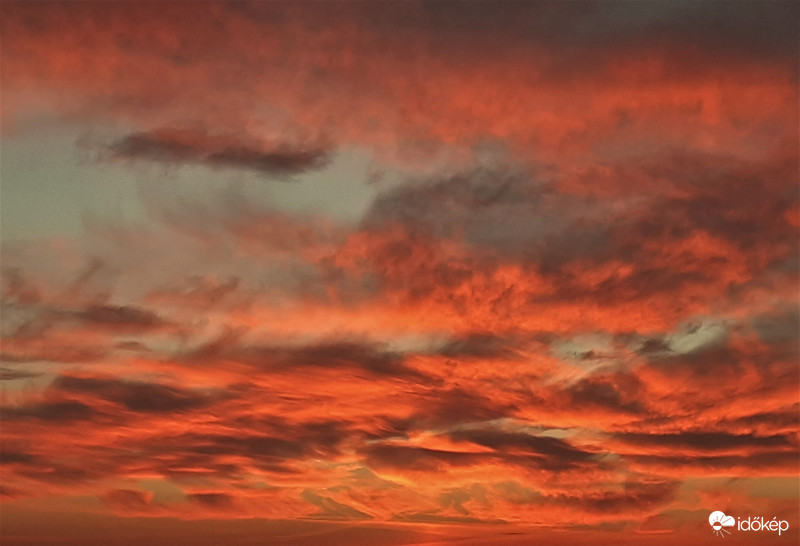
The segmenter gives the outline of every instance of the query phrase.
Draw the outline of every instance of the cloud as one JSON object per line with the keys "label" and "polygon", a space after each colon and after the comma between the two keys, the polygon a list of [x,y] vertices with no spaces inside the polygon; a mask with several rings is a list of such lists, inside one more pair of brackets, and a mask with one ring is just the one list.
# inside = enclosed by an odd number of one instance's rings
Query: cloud
{"label": "cloud", "polygon": [[101,156],[112,160],[127,159],[139,159],[176,164],[200,164],[212,167],[236,168],[255,171],[263,175],[278,178],[324,167],[330,159],[330,151],[322,147],[305,146],[284,144],[277,145],[255,142],[248,142],[231,135],[215,135],[200,131],[165,128],[149,132],[131,134],[107,146],[106,150]]}
{"label": "cloud", "polygon": [[83,310],[75,312],[73,316],[78,320],[96,327],[106,327],[123,332],[128,331],[139,331],[164,327],[164,322],[154,313],[145,309],[128,306],[92,305]]}
{"label": "cloud", "polygon": [[453,467],[473,465],[493,458],[492,456],[478,453],[456,452],[398,445],[376,445],[365,447],[364,452],[367,465],[376,468],[382,468],[419,470],[429,472],[439,472],[446,471],[448,467]]}
{"label": "cloud", "polygon": [[416,523],[439,524],[502,524],[507,522],[501,519],[487,520],[463,516],[449,516],[433,512],[404,512],[394,516],[393,521]]}
{"label": "cloud", "polygon": [[0,380],[5,381],[10,381],[22,379],[28,379],[41,376],[41,374],[24,370],[17,369],[5,367],[0,367]]}
{"label": "cloud", "polygon": [[3,464],[28,463],[32,463],[36,462],[36,458],[34,455],[26,453],[10,451],[4,451],[0,453],[0,462]]}
{"label": "cloud", "polygon": [[567,389],[568,396],[571,402],[570,407],[584,407],[598,409],[608,409],[624,413],[641,413],[645,411],[644,401],[641,395],[642,386],[636,375],[620,373],[608,376],[592,376],[582,379]]}
{"label": "cloud", "polygon": [[60,422],[83,421],[91,420],[95,413],[92,407],[77,401],[71,400],[56,402],[45,402],[19,407],[4,407],[0,409],[3,419],[11,420],[26,419],[33,418],[48,422]]}
{"label": "cloud", "polygon": [[588,510],[594,512],[602,512],[609,513],[629,511],[648,511],[656,507],[665,505],[675,496],[678,486],[675,482],[656,482],[652,483],[624,483],[620,492],[609,492],[598,495],[588,495],[570,498],[571,497],[562,498],[561,501],[568,501],[575,500]]}
{"label": "cloud", "polygon": [[320,509],[320,511],[310,516],[311,518],[318,519],[347,520],[360,520],[373,519],[370,515],[354,508],[338,502],[328,497],[322,496],[310,490],[304,490],[301,495],[304,500]]}
{"label": "cloud", "polygon": [[725,430],[753,434],[761,436],[767,431],[782,432],[793,430],[800,425],[800,404],[796,404],[779,411],[759,412],[731,418],[724,418],[719,422],[719,426]]}
{"label": "cloud", "polygon": [[673,476],[677,479],[688,476],[723,477],[732,475],[767,476],[782,476],[796,467],[797,448],[775,453],[771,452],[759,453],[752,455],[731,455],[687,456],[631,455],[626,457],[631,467],[646,472],[655,472],[665,475]]}
{"label": "cloud", "polygon": [[112,508],[123,510],[136,511],[145,510],[150,507],[153,497],[152,493],[144,492],[136,490],[124,489],[118,489],[114,490],[109,490],[100,497],[103,503]]}
{"label": "cloud", "polygon": [[233,497],[225,493],[194,493],[187,495],[188,499],[192,502],[196,502],[215,509],[230,509],[233,505]]}
{"label": "cloud", "polygon": [[[138,186],[147,213],[138,220],[87,221],[84,235],[52,241],[17,242],[3,247],[3,359],[11,364],[1,370],[5,489],[22,512],[28,502],[80,511],[87,496],[118,516],[176,517],[201,529],[236,518],[238,537],[264,520],[319,530],[285,540],[380,544],[386,530],[426,528],[422,542],[448,542],[450,530],[466,542],[510,542],[619,542],[623,532],[645,541],[673,525],[689,543],[707,540],[707,499],[743,480],[763,488],[797,474],[797,312],[790,304],[797,296],[797,125],[796,6],[785,3],[503,3],[422,3],[357,4],[197,3],[188,19],[185,4],[10,4],[3,7],[3,130],[13,138],[42,134],[34,120],[55,118],[81,134],[117,131],[96,150],[110,181],[127,161],[226,169],[284,180],[303,174],[368,178],[364,172],[325,172],[336,149],[370,157],[375,199],[356,223],[292,212],[234,189],[165,197],[160,173],[148,173]],[[762,509],[763,498],[748,490],[737,507]],[[271,526],[267,541],[290,535]]]}
{"label": "cloud", "polygon": [[211,406],[222,398],[218,392],[204,392],[197,390],[184,389],[156,383],[123,380],[111,377],[84,377],[65,375],[61,375],[53,382],[53,389],[70,393],[84,393],[101,399],[118,403],[130,410],[140,412],[167,413],[178,412]]}
{"label": "cloud", "polygon": [[521,343],[519,340],[506,338],[483,332],[478,332],[449,340],[438,349],[438,353],[446,357],[462,359],[471,358],[518,358],[516,350]]}
{"label": "cloud", "polygon": [[568,467],[578,463],[589,461],[594,454],[589,452],[578,449],[561,439],[531,435],[523,433],[506,432],[496,430],[462,429],[449,434],[452,439],[458,441],[466,441],[491,448],[500,453],[509,453],[528,454],[532,455],[531,461],[552,468]]}
{"label": "cloud", "polygon": [[187,362],[200,362],[223,358],[243,363],[265,372],[278,373],[282,371],[290,371],[302,367],[331,369],[349,369],[362,370],[377,377],[393,378],[397,377],[420,380],[427,380],[426,376],[406,365],[402,354],[384,350],[374,344],[334,340],[293,347],[289,346],[265,346],[251,345],[230,337],[224,337],[214,342],[210,343],[185,356]]}
{"label": "cloud", "polygon": [[[404,6],[315,10],[274,6],[205,6],[202,21],[186,22],[180,7],[167,8],[154,20],[149,12],[125,7],[52,9],[36,12],[15,5],[4,19],[4,42],[8,49],[6,69],[15,85],[9,88],[7,116],[16,118],[35,108],[37,97],[55,104],[58,111],[90,118],[112,118],[147,129],[190,120],[228,135],[241,126],[273,133],[300,125],[310,132],[324,132],[342,143],[366,143],[393,159],[407,162],[406,156],[429,157],[445,147],[470,146],[487,135],[510,141],[516,150],[534,145],[550,158],[560,143],[562,152],[606,140],[604,134],[623,128],[634,138],[657,133],[701,140],[715,123],[728,124],[731,142],[745,130],[729,120],[739,116],[749,122],[775,116],[789,98],[781,93],[796,76],[791,31],[783,21],[791,20],[783,6],[753,13],[744,3],[730,9],[699,10],[683,3],[675,11],[648,7],[631,14],[619,8],[606,11],[564,7],[470,8],[470,15],[416,4]],[[46,84],[65,91],[54,98],[41,90]],[[592,101],[584,97],[586,82],[593,84]],[[126,66],[126,78],[114,77],[115,68]],[[730,37],[748,35],[748,48]],[[758,21],[776,32],[756,31]],[[689,35],[682,21],[693,20]],[[359,28],[358,33],[342,32],[341,28]],[[64,23],[81,20],[81,27]],[[405,67],[405,78],[396,76]]]}
{"label": "cloud", "polygon": [[448,427],[459,423],[488,421],[510,416],[514,413],[515,407],[510,402],[503,400],[496,400],[479,392],[459,386],[446,386],[442,388],[434,389],[429,392],[422,392],[418,404],[414,406],[414,411],[404,423],[397,423],[402,428],[411,428],[420,427],[429,428]]}
{"label": "cloud", "polygon": [[745,434],[732,434],[721,432],[692,432],[688,431],[677,434],[658,434],[626,433],[615,436],[624,443],[634,446],[656,447],[668,449],[682,448],[697,452],[706,452],[738,450],[764,450],[768,451],[786,449],[791,449],[797,445],[789,436],[776,435],[764,437]]}
{"label": "cloud", "polygon": [[197,436],[186,435],[179,440],[186,442],[187,451],[196,453],[213,455],[218,454],[237,453],[256,458],[273,458],[277,460],[282,460],[302,457],[308,453],[309,448],[299,441],[267,436],[243,436],[239,435]]}
{"label": "cloud", "polygon": [[537,503],[544,503],[543,494],[523,486],[515,481],[508,481],[494,484],[493,488],[500,493],[502,499],[516,505],[521,505]]}

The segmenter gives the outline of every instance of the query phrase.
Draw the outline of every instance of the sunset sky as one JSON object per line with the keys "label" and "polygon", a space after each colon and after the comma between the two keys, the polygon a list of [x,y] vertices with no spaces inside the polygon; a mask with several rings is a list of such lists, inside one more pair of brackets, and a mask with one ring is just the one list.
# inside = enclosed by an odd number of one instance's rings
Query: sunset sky
{"label": "sunset sky", "polygon": [[709,513],[789,521],[785,533],[733,531],[726,544],[796,544],[800,535],[800,350],[800,244],[798,90],[800,3],[776,1],[677,1],[273,2],[3,1],[0,7],[2,342],[0,349],[0,541],[5,545],[446,545],[716,544]]}

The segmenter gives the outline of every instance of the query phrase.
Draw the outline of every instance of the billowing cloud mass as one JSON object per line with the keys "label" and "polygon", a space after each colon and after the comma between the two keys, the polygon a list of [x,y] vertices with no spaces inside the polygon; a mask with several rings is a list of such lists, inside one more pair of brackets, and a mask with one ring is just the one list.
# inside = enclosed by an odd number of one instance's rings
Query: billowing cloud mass
{"label": "billowing cloud mass", "polygon": [[[0,377],[2,534],[7,544],[213,544],[700,544],[713,539],[708,513],[789,521],[784,534],[734,532],[741,544],[793,543],[798,537],[799,392],[798,209],[798,5],[793,2],[450,2],[6,2],[2,3],[2,138],[30,155],[29,170],[3,170],[3,210],[30,207],[26,222],[50,225],[25,187],[46,188],[81,216],[87,196],[74,198],[68,169],[89,169],[104,181],[92,190],[109,214],[83,216],[83,232],[2,239],[2,337]],[[70,161],[36,155],[36,144],[57,133],[70,135]],[[354,195],[370,195],[354,219],[333,212]],[[108,191],[125,191],[141,212],[125,214]]]}

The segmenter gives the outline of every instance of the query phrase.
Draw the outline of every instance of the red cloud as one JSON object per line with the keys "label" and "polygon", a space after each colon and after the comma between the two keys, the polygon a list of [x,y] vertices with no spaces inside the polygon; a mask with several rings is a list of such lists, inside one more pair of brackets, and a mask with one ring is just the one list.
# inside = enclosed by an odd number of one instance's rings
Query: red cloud
{"label": "red cloud", "polygon": [[[383,187],[357,224],[292,214],[241,200],[150,202],[147,225],[90,224],[85,236],[72,242],[11,243],[3,248],[2,491],[10,513],[20,516],[3,534],[46,540],[29,522],[33,501],[49,508],[74,543],[92,541],[92,522],[141,515],[134,539],[157,535],[195,544],[237,520],[237,537],[272,538],[294,544],[332,542],[587,543],[697,543],[708,540],[707,513],[714,509],[792,514],[797,495],[759,493],[773,478],[794,479],[798,452],[797,385],[797,262],[797,71],[789,7],[625,6],[610,4],[590,14],[584,4],[357,4],[308,6],[300,4],[4,3],[2,20],[3,120],[7,134],[35,132],[35,114],[55,114],[88,130],[107,124],[123,128],[121,135],[99,145],[100,157],[255,170],[270,179],[320,169],[338,149],[368,148],[376,165],[406,173]],[[59,518],[66,508],[78,513],[73,528]],[[739,488],[727,498],[718,479]]]}

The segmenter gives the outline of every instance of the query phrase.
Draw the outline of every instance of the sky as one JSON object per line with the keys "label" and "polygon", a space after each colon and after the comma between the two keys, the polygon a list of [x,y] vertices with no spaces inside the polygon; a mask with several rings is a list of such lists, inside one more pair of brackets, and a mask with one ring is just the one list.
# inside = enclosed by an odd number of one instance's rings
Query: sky
{"label": "sky", "polygon": [[262,2],[4,1],[0,5],[0,224],[2,284],[0,375],[0,537],[4,545],[442,545],[717,544],[710,513],[787,522],[788,530],[755,532],[729,526],[726,544],[796,544],[800,534],[800,312],[799,99],[800,5],[781,1],[544,1]]}

